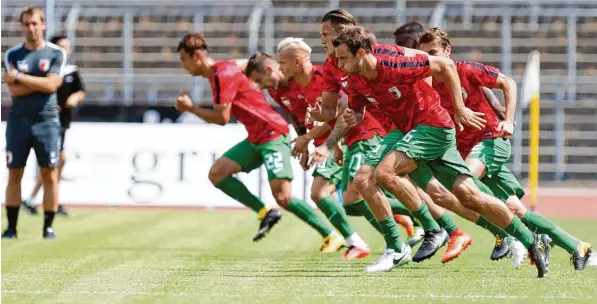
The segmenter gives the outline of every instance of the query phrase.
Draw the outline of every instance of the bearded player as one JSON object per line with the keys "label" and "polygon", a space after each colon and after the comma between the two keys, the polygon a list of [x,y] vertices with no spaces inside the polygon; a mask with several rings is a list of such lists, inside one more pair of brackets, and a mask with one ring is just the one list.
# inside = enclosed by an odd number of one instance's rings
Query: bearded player
{"label": "bearded player", "polygon": [[[537,266],[539,277],[544,277],[547,271],[546,257],[551,239],[546,235],[535,235],[497,199],[481,192],[473,180],[473,176],[456,149],[454,124],[446,110],[441,107],[439,97],[425,79],[430,76],[440,77],[450,89],[455,111],[455,121],[461,130],[464,125],[481,129],[485,121],[480,118],[484,114],[474,112],[464,106],[459,78],[454,63],[446,58],[418,54],[413,57],[372,54],[371,45],[360,27],[348,27],[333,39],[340,68],[349,74],[347,84],[351,101],[359,113],[364,112],[368,103],[372,103],[388,113],[398,128],[405,134],[382,159],[375,171],[375,181],[398,197],[406,206],[420,201],[416,188],[404,179],[406,174],[438,202],[453,195],[466,207],[485,216],[492,222],[520,240],[529,251]],[[390,270],[404,258],[404,251],[395,251],[390,254],[385,254],[373,265],[381,271]],[[369,201],[378,218],[388,218],[387,204],[381,199]],[[355,114],[350,117],[343,117],[352,123],[357,123],[359,118]],[[399,253],[397,262],[395,253]]]}
{"label": "bearded player", "polygon": [[277,203],[319,232],[323,238],[328,238],[334,233],[305,201],[292,196],[291,191],[291,181],[293,177],[291,166],[290,143],[287,138],[289,131],[287,121],[269,106],[263,94],[255,89],[239,68],[235,61],[214,61],[208,54],[206,41],[201,33],[189,33],[182,38],[177,48],[183,66],[192,76],[199,76],[209,79],[213,92],[214,110],[204,109],[194,105],[188,95],[181,94],[177,99],[176,108],[180,111],[190,112],[210,123],[224,125],[228,123],[232,115],[244,125],[248,134],[248,138],[235,145],[216,161],[209,172],[209,178],[213,185],[232,198],[255,211],[261,221],[258,233],[254,236],[253,241],[260,240],[282,218],[279,210],[267,208],[262,200],[254,195],[237,179],[231,175],[240,172],[249,172],[265,164],[272,193]]}
{"label": "bearded player", "polygon": [[[517,93],[516,82],[493,67],[476,62],[462,61],[456,64],[462,88],[464,102],[471,110],[485,113],[486,125],[482,130],[468,128],[456,132],[456,145],[461,155],[466,161],[468,168],[488,186],[496,197],[505,202],[508,207],[526,226],[535,231],[549,235],[555,244],[566,250],[571,256],[571,260],[576,270],[584,270],[589,259],[593,252],[592,247],[567,233],[554,223],[541,215],[526,209],[520,200],[524,195],[524,190],[512,172],[507,168],[506,164],[511,154],[511,147],[509,139],[514,131],[514,114],[516,107],[516,99]],[[451,46],[447,33],[438,28],[432,28],[420,37],[420,49],[432,55],[450,58]],[[482,92],[482,87],[501,89],[504,93],[506,108],[506,119],[502,121],[494,114],[485,96]],[[433,87],[440,95],[443,107],[454,117],[454,111],[450,94],[445,84],[439,79],[434,79]],[[502,237],[498,236],[496,244],[504,241]],[[519,267],[521,261],[515,260],[515,267]],[[491,259],[498,259],[492,254]]]}
{"label": "bearded player", "polygon": [[[450,261],[459,256],[471,243],[471,237],[459,228],[446,210],[436,205],[422,190],[418,189],[424,201],[405,210],[412,213],[422,224],[426,231],[426,240],[412,259],[417,262],[430,258],[445,242],[446,236],[443,228],[450,234],[449,243],[441,260],[445,263]],[[332,97],[331,93],[346,85],[345,79],[349,76],[338,68],[331,37],[345,27],[354,24],[354,17],[344,10],[332,10],[323,17],[321,25],[321,41],[329,55],[326,62],[325,71],[328,76],[326,83],[327,87],[325,95]],[[394,124],[381,109],[374,107],[367,111],[384,124],[386,130],[392,131],[384,138],[383,142],[401,136],[400,131],[395,130]],[[373,44],[373,52],[380,54],[404,55],[405,49],[395,45]],[[390,243],[398,234],[397,228],[388,218],[384,223],[386,244],[388,249],[399,245],[394,242]],[[449,209],[470,220],[478,215],[462,206],[457,200],[449,201]],[[374,166],[382,159],[373,162],[363,157],[363,166],[360,170],[362,179],[364,171],[368,172],[373,179]],[[326,104],[332,104],[331,108],[326,109],[329,116],[318,118],[324,121],[337,114],[337,99],[329,98]],[[395,208],[396,202],[404,208],[392,195],[385,192],[386,196],[391,197],[389,201],[393,213],[396,214]],[[374,151],[386,151],[379,144],[367,151],[367,155]],[[370,192],[361,192],[367,201]],[[371,42],[371,33],[364,30]],[[374,182],[370,187],[377,189]],[[314,110],[315,117],[320,115]],[[374,271],[375,267],[367,270]],[[494,225],[494,229],[500,229]],[[487,228],[490,224],[482,227]],[[413,52],[419,51],[409,50]]]}

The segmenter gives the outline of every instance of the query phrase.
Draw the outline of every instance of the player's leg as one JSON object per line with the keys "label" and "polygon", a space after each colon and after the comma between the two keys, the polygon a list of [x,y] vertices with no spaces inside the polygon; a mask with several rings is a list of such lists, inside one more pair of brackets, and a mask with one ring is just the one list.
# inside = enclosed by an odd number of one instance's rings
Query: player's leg
{"label": "player's leg", "polygon": [[[511,152],[510,142],[507,139],[497,138],[480,142],[471,152],[467,158],[467,164],[473,173],[481,178],[481,181],[489,187],[498,199],[505,201],[507,206],[514,214],[520,218],[525,225],[535,232],[549,235],[555,245],[560,246],[572,255],[572,259],[575,269],[579,270],[583,270],[593,251],[591,245],[581,241],[568,233],[551,221],[538,213],[527,210],[520,200],[524,195],[524,190],[514,175],[505,164],[510,156]],[[522,260],[515,260],[515,267],[519,267]]]}
{"label": "player's leg", "polygon": [[321,249],[324,252],[334,252],[340,249],[344,244],[344,239],[331,228],[305,200],[292,196],[292,187],[291,182],[293,178],[293,173],[291,163],[291,147],[287,138],[283,136],[277,139],[261,145],[254,145],[255,149],[259,151],[263,159],[267,172],[273,196],[278,204],[286,210],[294,214],[301,220],[309,225],[319,233],[325,239]]}
{"label": "player's leg", "polygon": [[24,126],[17,123],[7,122],[6,129],[6,162],[8,169],[8,182],[6,188],[6,197],[5,206],[8,226],[2,235],[2,238],[17,238],[17,229],[18,216],[21,203],[21,182],[29,153],[32,146],[31,130],[28,126]]}
{"label": "player's leg", "polygon": [[36,183],[31,193],[30,197],[24,200],[23,199],[22,205],[29,214],[33,215],[37,215],[38,213],[36,203],[35,205],[34,200],[37,195],[43,184],[42,178],[41,176],[41,172],[38,171],[36,181]]}
{"label": "player's leg", "polygon": [[36,124],[32,126],[33,138],[33,146],[40,169],[40,173],[44,189],[43,198],[42,202],[44,211],[43,237],[47,239],[52,239],[56,237],[52,228],[53,222],[58,206],[58,171],[60,144],[60,127],[58,123],[54,121],[47,121]]}
{"label": "player's leg", "polygon": [[332,153],[325,164],[316,168],[313,173],[314,178],[311,190],[311,198],[325,215],[332,224],[341,234],[345,239],[348,246],[348,249],[343,256],[344,259],[349,260],[359,258],[363,258],[369,255],[369,249],[366,243],[354,230],[348,219],[345,209],[337,202],[336,189],[341,184],[342,170],[343,168],[334,162]]}
{"label": "player's leg", "polygon": [[260,153],[245,139],[237,144],[227,151],[213,164],[209,171],[208,177],[212,184],[230,197],[251,209],[257,214],[260,221],[259,229],[253,240],[256,241],[264,237],[279,220],[281,216],[280,210],[267,208],[262,200],[249,191],[245,185],[233,175],[239,172],[249,172],[262,164],[262,158]]}
{"label": "player's leg", "polygon": [[467,168],[466,164],[456,149],[455,144],[454,130],[429,127],[430,128],[428,134],[430,138],[447,138],[447,145],[441,156],[434,162],[429,162],[434,174],[442,184],[452,192],[465,207],[474,211],[484,216],[489,220],[519,240],[529,251],[533,260],[537,263],[537,268],[539,273],[539,277],[543,277],[547,270],[546,259],[551,241],[547,235],[536,235],[525,226],[499,199],[481,192],[473,179],[474,174]]}

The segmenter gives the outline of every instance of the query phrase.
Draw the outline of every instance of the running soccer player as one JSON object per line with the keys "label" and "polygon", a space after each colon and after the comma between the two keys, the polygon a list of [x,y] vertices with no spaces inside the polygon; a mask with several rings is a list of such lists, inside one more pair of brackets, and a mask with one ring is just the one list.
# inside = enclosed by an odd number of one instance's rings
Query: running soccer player
{"label": "running soccer player", "polygon": [[[307,118],[307,107],[314,107],[321,95],[322,74],[321,67],[312,64],[310,59],[311,49],[301,38],[288,37],[278,44],[278,53],[279,63],[272,57],[264,53],[258,52],[249,59],[245,72],[248,77],[259,85],[261,89],[267,89],[270,95],[292,118],[298,135],[293,151],[293,155],[302,155],[301,161],[308,162],[308,145],[312,140],[316,146],[324,143],[330,133],[331,127],[327,124],[317,124]],[[342,181],[342,166],[335,162],[332,155],[323,166],[317,166],[313,172],[314,177],[311,189],[311,198],[332,224],[342,235],[346,240],[348,249],[343,256],[344,259],[351,260],[357,258],[363,258],[369,255],[370,251],[367,245],[349,223],[345,209],[335,201],[334,194]],[[336,149],[343,149],[339,145]]]}
{"label": "running soccer player", "polygon": [[[584,270],[587,262],[593,253],[592,247],[588,243],[581,241],[567,233],[554,223],[541,215],[526,209],[520,200],[524,195],[524,190],[512,172],[507,168],[506,163],[511,155],[511,147],[509,139],[514,131],[514,116],[517,92],[516,82],[509,77],[503,74],[496,68],[476,62],[466,61],[459,61],[456,65],[462,87],[463,99],[467,107],[474,111],[484,113],[487,123],[483,129],[467,128],[456,132],[456,145],[461,155],[466,161],[468,168],[488,186],[496,197],[505,202],[509,209],[520,218],[525,225],[535,231],[549,235],[555,244],[561,247],[572,255],[571,259],[576,270]],[[420,49],[431,55],[450,58],[451,50],[451,44],[447,33],[438,28],[431,28],[420,39]],[[506,117],[505,121],[499,121],[481,90],[481,87],[501,89],[504,93],[506,108]],[[446,85],[439,79],[434,79],[433,88],[440,94],[442,105],[454,119],[454,110],[450,93]],[[502,237],[497,236],[496,244],[504,241]],[[515,261],[515,266],[520,267],[520,261]],[[492,255],[492,259],[499,258]]]}
{"label": "running soccer player", "polygon": [[[359,106],[358,113],[365,112],[367,104],[372,103],[388,113],[405,136],[396,143],[376,168],[375,181],[391,192],[408,206],[420,202],[416,188],[403,177],[408,175],[437,202],[453,195],[466,207],[485,216],[491,221],[521,241],[528,249],[537,266],[539,277],[544,277],[547,271],[546,257],[551,241],[547,235],[535,235],[497,199],[481,192],[473,180],[473,176],[456,149],[454,124],[446,110],[441,107],[439,97],[426,81],[421,81],[430,76],[440,77],[450,89],[455,109],[455,121],[461,130],[463,125],[482,128],[485,121],[479,117],[484,114],[474,112],[464,106],[460,84],[454,63],[446,58],[418,54],[413,57],[396,56],[372,53],[370,42],[359,27],[348,27],[333,39],[340,68],[349,74],[347,81],[351,103]],[[378,218],[388,218],[387,205],[383,200],[377,199],[370,202]],[[396,264],[395,255],[383,255],[374,265],[389,271]],[[357,123],[360,117],[343,115],[348,124]]]}
{"label": "running soccer player", "polygon": [[[452,260],[460,255],[471,243],[470,235],[458,228],[455,222],[446,210],[434,204],[430,197],[421,190],[421,195],[424,201],[418,205],[414,205],[407,208],[387,192],[383,192],[389,199],[389,203],[394,214],[402,212],[397,206],[405,210],[407,214],[414,215],[420,221],[427,232],[426,239],[413,258],[417,262],[424,260],[433,256],[438,249],[445,244],[447,238],[443,228],[448,232],[450,236],[448,245],[442,259],[444,263]],[[343,28],[354,24],[354,17],[344,10],[332,10],[322,18],[321,29],[321,41],[328,54],[325,67],[326,87],[323,96],[325,101],[327,96],[327,104],[333,104],[327,110],[328,116],[324,117],[316,114],[320,119],[327,120],[337,114],[337,100],[333,94],[345,86],[348,75],[338,68],[337,61],[334,55],[334,46],[332,42],[332,36],[337,33]],[[393,252],[392,248],[399,245],[396,243],[389,243],[398,232],[389,218],[384,223],[384,234],[389,252]],[[386,130],[391,131],[395,129],[393,121],[380,109],[373,107],[368,112],[383,124]],[[374,52],[382,54],[404,55],[404,49],[395,45],[374,44]],[[466,218],[466,213],[472,213],[456,202],[456,206],[462,207],[451,209],[462,212],[458,213]],[[370,154],[375,149],[379,149],[379,143],[366,152],[365,156]],[[369,167],[369,159],[363,158],[360,164]],[[385,141],[389,138],[394,138],[396,131],[387,134]],[[368,37],[369,41],[372,41],[370,32],[362,30]],[[374,166],[368,170],[373,179]],[[366,200],[371,197],[359,190]],[[366,271],[377,271],[375,266]],[[333,132],[328,141],[334,138]],[[377,188],[374,183],[369,185],[377,189]],[[384,218],[377,218],[378,222]],[[412,246],[414,242],[407,242]],[[362,172],[362,167],[358,169]],[[403,263],[407,262],[406,258]]]}
{"label": "running soccer player", "polygon": [[[63,83],[58,90],[57,94],[60,122],[61,127],[60,132],[61,137],[60,148],[60,157],[58,167],[58,182],[60,182],[62,170],[66,162],[66,154],[64,150],[64,146],[66,131],[70,128],[70,124],[72,120],[72,109],[81,103],[85,97],[85,93],[84,86],[76,66],[66,64],[64,74]],[[39,174],[36,184],[29,198],[23,201],[22,206],[31,214],[38,214],[37,209],[33,201],[42,186],[41,174]],[[61,47],[66,51],[67,57],[71,55],[71,50],[70,43],[65,35],[56,35],[50,39],[50,42]],[[68,214],[63,205],[59,204],[57,214],[67,216]]]}
{"label": "running soccer player", "polygon": [[199,76],[209,79],[213,93],[214,110],[204,109],[194,105],[188,95],[181,93],[176,102],[177,110],[192,113],[211,124],[226,125],[233,114],[246,127],[248,138],[235,145],[216,161],[209,171],[209,178],[213,185],[229,196],[256,212],[261,221],[259,230],[252,240],[257,241],[262,239],[281,218],[281,212],[276,209],[270,209],[243,184],[232,175],[239,172],[249,172],[265,164],[273,196],[277,203],[319,232],[324,239],[324,247],[336,233],[325,223],[305,201],[292,196],[291,183],[293,176],[291,165],[291,147],[287,137],[289,132],[288,125],[284,118],[272,109],[261,92],[257,91],[246,77],[235,61],[214,61],[208,54],[206,41],[201,33],[187,33],[180,42],[177,48],[184,69],[194,76]]}
{"label": "running soccer player", "polygon": [[44,213],[43,238],[52,240],[56,237],[52,225],[58,203],[58,166],[60,135],[60,126],[58,118],[56,92],[61,85],[66,62],[66,52],[58,46],[44,40],[45,18],[43,10],[38,7],[24,7],[19,18],[25,38],[25,42],[6,51],[4,80],[14,101],[7,120],[6,135],[6,157],[9,175],[6,191],[6,210],[8,226],[1,238],[17,238],[17,225],[19,209],[21,202],[21,181],[30,150],[34,148],[45,190],[43,199]]}

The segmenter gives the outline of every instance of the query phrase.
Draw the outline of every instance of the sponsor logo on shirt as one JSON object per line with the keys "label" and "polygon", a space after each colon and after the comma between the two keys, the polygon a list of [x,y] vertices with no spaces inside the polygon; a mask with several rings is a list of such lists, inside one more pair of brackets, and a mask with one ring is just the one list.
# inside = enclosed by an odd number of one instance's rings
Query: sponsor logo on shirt
{"label": "sponsor logo on shirt", "polygon": [[18,60],[17,63],[17,69],[21,72],[28,72],[29,70],[29,65],[27,61],[25,60]]}
{"label": "sponsor logo on shirt", "polygon": [[48,71],[50,66],[50,62],[49,59],[40,59],[39,62],[39,70],[43,72],[47,72]]}

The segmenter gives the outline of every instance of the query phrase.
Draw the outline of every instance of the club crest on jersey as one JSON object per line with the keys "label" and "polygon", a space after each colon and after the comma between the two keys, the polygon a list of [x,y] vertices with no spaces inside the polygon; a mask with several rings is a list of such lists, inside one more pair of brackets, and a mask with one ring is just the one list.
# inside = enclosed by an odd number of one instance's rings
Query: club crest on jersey
{"label": "club crest on jersey", "polygon": [[342,80],[341,85],[346,89],[348,84],[347,81],[343,81]]}
{"label": "club crest on jersey", "polygon": [[28,72],[29,70],[29,65],[27,61],[25,60],[18,60],[17,63],[17,70],[19,70],[21,72]]}
{"label": "club crest on jersey", "polygon": [[290,103],[289,99],[288,99],[284,98],[286,99],[281,99],[281,101],[284,105],[288,107],[289,105],[290,107]]}
{"label": "club crest on jersey", "polygon": [[396,99],[400,99],[402,94],[401,94],[400,90],[396,87],[395,86],[391,88],[390,87],[389,91],[394,98]]}
{"label": "club crest on jersey", "polygon": [[69,83],[73,82],[73,76],[69,75],[64,78],[64,82]]}
{"label": "club crest on jersey", "polygon": [[300,93],[297,97],[300,99],[304,100],[306,98],[301,94]]}
{"label": "club crest on jersey", "polygon": [[375,98],[371,97],[366,97],[369,102],[372,103],[377,103],[377,100]]}
{"label": "club crest on jersey", "polygon": [[467,99],[468,95],[467,91],[463,88],[465,87],[461,87],[462,95],[463,100]]}
{"label": "club crest on jersey", "polygon": [[49,59],[40,59],[39,64],[39,70],[43,72],[45,72],[49,70],[49,68],[50,64]]}

